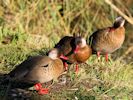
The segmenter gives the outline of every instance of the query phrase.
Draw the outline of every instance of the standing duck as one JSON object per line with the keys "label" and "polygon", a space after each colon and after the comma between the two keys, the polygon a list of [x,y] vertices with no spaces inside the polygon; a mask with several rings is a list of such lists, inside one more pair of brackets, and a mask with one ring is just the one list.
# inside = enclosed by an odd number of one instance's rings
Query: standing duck
{"label": "standing duck", "polygon": [[56,50],[52,50],[52,51],[48,53],[50,54],[47,56],[35,56],[28,59],[23,62],[19,65],[7,75],[10,80],[15,81],[21,81],[23,82],[35,84],[35,87],[37,91],[39,91],[40,94],[44,94],[48,92],[47,89],[43,89],[41,85],[41,83],[45,83],[50,81],[54,79],[56,79],[64,72],[64,68],[62,60],[60,60],[57,56],[58,51]]}
{"label": "standing duck", "polygon": [[98,30],[91,35],[89,39],[89,43],[91,46],[94,54],[95,52],[99,58],[100,54],[106,55],[105,56],[106,61],[108,61],[108,54],[113,52],[120,48],[124,41],[125,37],[125,30],[124,26],[125,20],[121,17],[117,17],[112,27],[109,27]]}
{"label": "standing duck", "polygon": [[91,47],[86,44],[86,40],[82,37],[81,36],[77,36],[73,35],[75,36],[66,36],[59,41],[55,46],[54,49],[57,49],[59,52],[59,54],[58,54],[61,59],[63,59],[65,68],[67,70],[68,68],[67,63],[76,63],[76,72],[78,72],[78,63],[83,63],[89,58],[92,53]]}

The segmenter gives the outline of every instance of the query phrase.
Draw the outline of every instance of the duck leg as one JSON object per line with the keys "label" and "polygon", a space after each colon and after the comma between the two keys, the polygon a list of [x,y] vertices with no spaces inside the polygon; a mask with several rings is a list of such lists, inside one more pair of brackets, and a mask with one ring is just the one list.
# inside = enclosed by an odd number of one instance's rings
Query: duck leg
{"label": "duck leg", "polygon": [[[64,60],[68,60],[68,57],[67,57],[62,54],[61,53],[60,58]],[[68,70],[68,65],[65,61],[63,64],[64,64],[65,70]]]}
{"label": "duck leg", "polygon": [[106,62],[108,62],[108,53],[106,53],[105,58]]}
{"label": "duck leg", "polygon": [[68,65],[65,61],[64,63],[65,71],[69,70],[68,69]]}
{"label": "duck leg", "polygon": [[79,69],[79,67],[77,63],[76,64],[75,73],[78,73]]}
{"label": "duck leg", "polygon": [[97,57],[100,57],[100,51],[97,52]]}
{"label": "duck leg", "polygon": [[98,61],[100,58],[100,53],[102,52],[98,51],[97,52]]}

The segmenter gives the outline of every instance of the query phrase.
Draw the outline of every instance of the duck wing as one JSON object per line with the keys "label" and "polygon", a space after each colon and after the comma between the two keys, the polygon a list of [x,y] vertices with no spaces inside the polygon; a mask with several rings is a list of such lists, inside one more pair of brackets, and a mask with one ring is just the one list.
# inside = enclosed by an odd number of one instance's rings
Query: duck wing
{"label": "duck wing", "polygon": [[33,57],[31,58],[26,60],[20,64],[21,65],[16,66],[16,68],[9,73],[9,76],[14,79],[19,79],[27,75],[33,68],[38,67],[48,67],[48,65],[50,58],[48,57],[38,56]]}

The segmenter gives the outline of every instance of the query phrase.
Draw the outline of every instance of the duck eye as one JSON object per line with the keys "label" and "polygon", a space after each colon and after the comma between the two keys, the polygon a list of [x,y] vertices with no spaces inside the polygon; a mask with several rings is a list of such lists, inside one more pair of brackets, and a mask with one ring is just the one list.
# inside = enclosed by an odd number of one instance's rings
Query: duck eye
{"label": "duck eye", "polygon": [[48,63],[47,65],[41,66],[44,67],[48,67]]}
{"label": "duck eye", "polygon": [[77,40],[77,44],[81,43],[80,39],[78,42]]}
{"label": "duck eye", "polygon": [[76,41],[76,43],[77,45],[81,43],[81,41],[82,43],[81,38],[77,38]]}

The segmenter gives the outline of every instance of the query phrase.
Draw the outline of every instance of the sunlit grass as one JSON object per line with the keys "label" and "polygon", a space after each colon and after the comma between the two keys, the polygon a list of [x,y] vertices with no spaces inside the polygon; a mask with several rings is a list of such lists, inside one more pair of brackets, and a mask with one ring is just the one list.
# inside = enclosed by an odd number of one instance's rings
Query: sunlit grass
{"label": "sunlit grass", "polygon": [[[91,100],[100,99],[116,99],[114,100],[121,99],[129,100],[132,98],[133,82],[133,72],[132,65],[130,64],[126,64],[123,62],[118,60],[114,61],[115,60],[110,59],[110,62],[105,62],[105,58],[103,57],[102,56],[99,62],[97,58],[94,54],[88,61],[87,60],[88,65],[81,64],[79,72],[78,77],[74,75],[74,71],[75,65],[70,66],[70,70],[68,74],[67,74],[70,78],[70,83],[69,87],[62,88],[62,90],[56,93],[52,93],[49,95],[40,97],[36,94],[31,98],[46,98],[48,99],[53,98],[57,100],[62,100],[59,98],[64,98],[73,99],[77,98],[85,100],[89,99]],[[46,48],[40,45],[43,45],[41,44],[37,44],[44,48],[36,48],[35,50],[35,46],[33,46],[29,47],[28,43],[30,43],[34,42],[34,39],[31,39],[30,42],[24,42],[23,40],[24,39],[29,40],[29,38],[34,38],[32,37],[27,37],[22,39],[16,39],[8,44],[1,44],[0,50],[1,54],[0,61],[1,59],[0,68],[0,72],[7,73],[8,73],[13,69],[14,69],[17,64],[19,64],[30,56],[37,55],[45,55],[46,51],[47,51],[51,48]],[[53,44],[49,47],[53,47],[51,46],[54,45],[54,41]],[[23,42],[19,42],[22,41],[23,41]]]}

